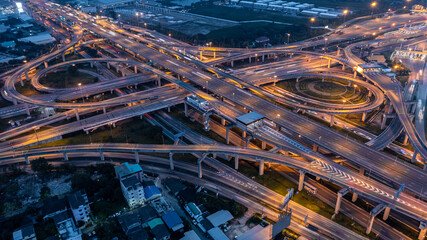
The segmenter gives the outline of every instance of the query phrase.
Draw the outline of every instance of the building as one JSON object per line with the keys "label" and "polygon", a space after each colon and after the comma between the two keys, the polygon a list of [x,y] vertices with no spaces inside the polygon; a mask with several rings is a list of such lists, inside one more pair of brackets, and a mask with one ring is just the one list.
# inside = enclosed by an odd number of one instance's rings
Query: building
{"label": "building", "polygon": [[216,227],[214,228],[213,228],[209,230],[208,231],[208,235],[209,235],[211,239],[216,240],[229,240],[229,238],[225,235],[223,231]]}
{"label": "building", "polygon": [[133,232],[139,230],[137,229],[142,228],[142,225],[139,216],[138,212],[135,209],[134,211],[121,215],[118,217],[118,221],[122,228],[124,233],[127,235],[128,235]]}
{"label": "building", "polygon": [[82,233],[80,229],[81,228],[76,227],[76,226],[71,215],[67,212],[62,212],[52,217],[56,226],[57,229],[61,237],[61,239],[66,240],[82,240]]}
{"label": "building", "polygon": [[28,224],[21,227],[13,232],[13,240],[37,240],[33,224]]}
{"label": "building", "polygon": [[378,63],[374,62],[370,62],[370,63],[361,64],[360,63],[356,69],[359,73],[379,72],[381,71],[381,67]]}
{"label": "building", "polygon": [[179,240],[201,240],[199,236],[198,236],[194,230],[189,230],[191,231],[188,231],[184,233],[184,237],[183,237]]}
{"label": "building", "polygon": [[186,186],[182,184],[179,180],[171,178],[168,178],[164,180],[164,184],[166,188],[167,189],[173,194],[176,196],[178,195],[178,193],[186,188]]}
{"label": "building", "polygon": [[96,0],[92,3],[99,9],[106,9],[111,8],[120,7],[132,4],[136,2],[136,0]]}
{"label": "building", "polygon": [[144,204],[146,199],[145,198],[144,189],[142,183],[138,180],[136,176],[132,175],[132,176],[120,180],[122,192],[125,199],[130,207],[133,207]]}
{"label": "building", "polygon": [[148,222],[149,227],[156,240],[166,240],[170,239],[170,234],[168,230],[161,219],[160,218],[156,218]]}
{"label": "building", "polygon": [[246,114],[245,114],[236,118],[237,120],[237,127],[243,130],[250,129],[255,129],[262,126],[263,124],[263,122],[264,116],[255,112],[251,112]]}
{"label": "building", "polygon": [[40,34],[23,38],[17,39],[20,41],[25,42],[29,42],[33,43],[37,45],[42,45],[52,43],[56,41],[57,40],[48,33],[40,33]]}
{"label": "building", "polygon": [[86,194],[83,189],[83,191],[78,191],[74,193],[68,195],[68,199],[71,210],[75,220],[77,222],[81,221],[86,222],[90,220],[90,208],[88,199]]}
{"label": "building", "polygon": [[146,200],[147,201],[151,201],[155,199],[160,198],[162,195],[160,191],[154,184],[152,186],[151,184],[149,185],[144,187],[144,192]]}
{"label": "building", "polygon": [[114,167],[115,169],[116,176],[118,179],[122,179],[131,176],[136,176],[139,181],[143,181],[143,172],[141,166],[137,164],[130,165],[128,162],[121,164]]}
{"label": "building", "polygon": [[2,42],[1,45],[2,47],[7,48],[14,48],[16,45],[15,41],[9,41],[5,42]]}
{"label": "building", "polygon": [[53,196],[44,200],[43,209],[44,220],[45,219],[50,218],[60,213],[66,212],[68,208],[68,199],[66,198],[60,198],[60,200],[57,196]]}
{"label": "building", "polygon": [[143,227],[148,227],[148,222],[157,217],[156,211],[150,206],[148,205],[142,207],[137,209],[139,217],[141,221]]}
{"label": "building", "polygon": [[162,216],[162,219],[168,228],[174,232],[178,231],[184,228],[183,222],[182,220],[174,210],[173,212],[169,212]]}
{"label": "building", "polygon": [[215,227],[218,227],[225,224],[229,221],[233,219],[233,217],[231,213],[227,210],[220,210],[208,216],[207,218],[211,224]]}
{"label": "building", "polygon": [[201,210],[199,208],[194,202],[190,202],[184,206],[184,208],[191,218],[197,220],[197,222],[199,222],[203,219]]}

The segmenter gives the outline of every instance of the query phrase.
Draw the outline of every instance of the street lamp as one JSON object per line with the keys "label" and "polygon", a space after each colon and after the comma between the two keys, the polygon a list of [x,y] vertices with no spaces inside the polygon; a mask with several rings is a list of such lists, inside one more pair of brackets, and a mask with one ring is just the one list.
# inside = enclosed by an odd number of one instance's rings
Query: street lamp
{"label": "street lamp", "polygon": [[78,86],[82,96],[83,103],[85,103],[84,98],[84,97],[82,90],[82,86],[81,88],[82,84],[83,83],[78,83]]}
{"label": "street lamp", "polygon": [[310,19],[310,36],[312,34],[312,30],[313,24],[314,23],[316,19],[313,17]]}
{"label": "street lamp", "polygon": [[377,5],[377,2],[372,2],[371,5],[372,11],[371,12],[371,16],[373,16],[374,9]]}
{"label": "street lamp", "polygon": [[288,33],[287,34],[288,40],[287,42],[289,45],[290,41],[290,35],[292,34]]}
{"label": "street lamp", "polygon": [[344,23],[345,21],[346,15],[348,14],[348,10],[346,9],[344,10],[343,11]]}

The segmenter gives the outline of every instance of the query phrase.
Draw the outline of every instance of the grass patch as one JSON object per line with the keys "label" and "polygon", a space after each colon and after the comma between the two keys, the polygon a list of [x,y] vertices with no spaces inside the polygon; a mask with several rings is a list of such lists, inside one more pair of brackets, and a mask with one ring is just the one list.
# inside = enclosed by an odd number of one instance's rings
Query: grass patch
{"label": "grass patch", "polygon": [[88,74],[77,71],[75,72],[68,70],[69,71],[65,71],[53,72],[48,74],[40,80],[40,83],[48,87],[57,88],[66,88],[77,87],[80,82],[83,85],[94,83],[99,81],[99,79]]}

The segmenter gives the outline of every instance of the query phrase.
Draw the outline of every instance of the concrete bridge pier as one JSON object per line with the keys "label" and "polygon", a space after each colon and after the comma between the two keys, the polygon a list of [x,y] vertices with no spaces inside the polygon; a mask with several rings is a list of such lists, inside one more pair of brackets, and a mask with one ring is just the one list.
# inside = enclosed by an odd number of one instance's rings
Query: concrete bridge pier
{"label": "concrete bridge pier", "polygon": [[331,115],[330,122],[330,126],[331,128],[334,124],[334,115]]}
{"label": "concrete bridge pier", "polygon": [[332,67],[331,66],[331,59],[328,59],[328,68]]}
{"label": "concrete bridge pier", "polygon": [[232,59],[231,63],[231,67],[234,67],[234,61]]}
{"label": "concrete bridge pier", "polygon": [[138,162],[138,165],[140,161],[139,156],[139,154],[136,150],[135,155],[135,160],[137,164]]}
{"label": "concrete bridge pier", "polygon": [[226,120],[223,118],[221,118],[221,123],[224,127],[226,124]]}
{"label": "concrete bridge pier", "polygon": [[62,55],[62,61],[65,62],[66,61],[65,58],[65,53],[62,53],[61,57]]}
{"label": "concrete bridge pier", "polygon": [[30,163],[28,156],[23,157],[25,158],[25,161],[28,166]]}
{"label": "concrete bridge pier", "polygon": [[405,133],[403,143],[403,145],[407,145],[408,144],[408,140],[409,140],[408,134]]}
{"label": "concrete bridge pier", "polygon": [[68,161],[69,160],[68,156],[66,152],[63,152],[63,156],[64,160]]}
{"label": "concrete bridge pier", "polygon": [[301,170],[299,170],[300,175],[299,176],[298,191],[301,191],[303,189],[304,183],[305,171]]}
{"label": "concrete bridge pier", "polygon": [[259,176],[262,176],[264,173],[264,167],[265,169],[264,161],[265,160],[261,159],[259,161]]}
{"label": "concrete bridge pier", "polygon": [[125,77],[125,67],[121,68],[121,71],[122,77]]}
{"label": "concrete bridge pier", "polygon": [[420,230],[418,238],[418,240],[422,240],[425,239],[425,236],[427,232],[427,222],[425,221],[421,221],[420,224],[419,228]]}
{"label": "concrete bridge pier", "polygon": [[80,119],[78,111],[78,109],[75,109],[75,113],[77,121],[81,120]]}
{"label": "concrete bridge pier", "polygon": [[376,216],[385,208],[385,205],[381,204],[380,204],[375,207],[375,208],[371,210],[370,215],[370,217],[366,231],[367,236],[370,232],[371,232],[373,224],[374,221]]}
{"label": "concrete bridge pier", "polygon": [[198,177],[201,178],[202,178],[202,163],[206,157],[207,155],[207,153],[205,153],[197,160],[198,168]]}
{"label": "concrete bridge pier", "polygon": [[250,55],[249,57],[248,60],[249,58],[249,63],[251,63],[252,62],[251,57]]}
{"label": "concrete bridge pier", "polygon": [[200,51],[200,60],[202,60],[203,56],[203,51]]}
{"label": "concrete bridge pier", "polygon": [[234,169],[237,170],[238,170],[239,164],[239,155],[235,155],[234,162]]}
{"label": "concrete bridge pier", "polygon": [[184,102],[184,106],[185,116],[188,117],[188,106],[186,102]]}
{"label": "concrete bridge pier", "polygon": [[361,118],[362,122],[365,122],[367,118],[367,112],[363,112],[362,115],[362,120]]}
{"label": "concrete bridge pier", "polygon": [[94,63],[92,62],[90,62],[90,67],[93,68]]}
{"label": "concrete bridge pier", "polygon": [[245,147],[248,148],[250,143],[251,137],[249,136],[245,138]]}
{"label": "concrete bridge pier", "polygon": [[266,142],[262,140],[261,139],[262,144],[261,142],[261,148],[263,151],[266,147]]}
{"label": "concrete bridge pier", "polygon": [[111,67],[109,62],[107,62],[107,68],[110,69]]}
{"label": "concrete bridge pier", "polygon": [[357,76],[357,71],[355,69],[354,72],[353,78],[356,78]]}
{"label": "concrete bridge pier", "polygon": [[385,207],[383,215],[383,218],[382,218],[384,221],[388,219],[390,213],[390,209],[391,210],[389,206],[388,206],[386,207]]}
{"label": "concrete bridge pier", "polygon": [[262,55],[262,61],[264,64],[265,59],[265,55]]}
{"label": "concrete bridge pier", "polygon": [[134,73],[137,74],[138,70],[137,71],[137,67],[138,66],[134,65]]}
{"label": "concrete bridge pier", "polygon": [[157,80],[156,78],[157,82],[157,86],[160,87],[161,85],[161,79],[160,75],[157,75]]}
{"label": "concrete bridge pier", "polygon": [[30,116],[30,112],[29,105],[27,104],[25,104],[26,112],[28,116]]}
{"label": "concrete bridge pier", "polygon": [[246,131],[243,131],[242,133],[242,137],[245,138],[246,138],[247,134]]}
{"label": "concrete bridge pier", "polygon": [[28,73],[26,70],[25,75],[25,77],[27,81],[30,81],[30,78]]}
{"label": "concrete bridge pier", "polygon": [[18,104],[16,99],[14,97],[12,100],[14,105],[17,105]]}
{"label": "concrete bridge pier", "polygon": [[173,155],[173,153],[169,153],[170,168],[170,170],[174,170]]}
{"label": "concrete bridge pier", "polygon": [[411,159],[411,163],[414,163],[417,157],[418,153],[418,152],[415,148],[413,155]]}
{"label": "concrete bridge pier", "polygon": [[338,214],[339,212],[342,200],[342,197],[350,191],[350,189],[346,188],[342,188],[337,194],[337,200],[335,208],[335,214]]}
{"label": "concrete bridge pier", "polygon": [[45,68],[48,68],[48,62],[45,61],[44,64]]}
{"label": "concrete bridge pier", "polygon": [[317,152],[319,147],[318,146],[318,145],[314,143],[313,146],[313,151]]}
{"label": "concrete bridge pier", "polygon": [[102,151],[100,151],[100,159],[103,161],[105,161],[105,157]]}

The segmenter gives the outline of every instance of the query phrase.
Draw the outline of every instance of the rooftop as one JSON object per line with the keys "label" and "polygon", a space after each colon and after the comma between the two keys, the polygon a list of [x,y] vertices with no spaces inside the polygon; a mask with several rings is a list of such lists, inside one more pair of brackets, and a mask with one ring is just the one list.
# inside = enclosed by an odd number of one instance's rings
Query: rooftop
{"label": "rooftop", "polygon": [[[169,229],[173,229],[175,231],[183,227],[183,222],[181,218],[180,218],[176,212],[169,212],[162,216],[162,218],[163,220]],[[181,225],[182,225],[182,227],[178,226]]]}
{"label": "rooftop", "polygon": [[129,175],[136,173],[143,171],[142,170],[141,166],[137,164],[131,165],[130,164],[126,162],[126,163],[118,165],[114,167],[115,169],[116,174],[120,179]]}
{"label": "rooftop", "polygon": [[218,228],[216,227],[214,228],[213,228],[209,230],[208,231],[209,236],[214,240],[229,240],[229,238],[224,234],[225,233]]}
{"label": "rooftop", "polygon": [[178,193],[186,188],[186,186],[182,184],[179,180],[171,178],[167,178],[164,182],[165,186],[174,194],[178,194]]}
{"label": "rooftop", "polygon": [[159,189],[154,185],[152,185],[144,187],[144,192],[146,199],[149,199],[157,195],[161,195],[161,193]]}
{"label": "rooftop", "polygon": [[191,231],[188,231],[184,233],[184,237],[183,237],[179,240],[200,240],[200,238],[196,233],[194,230],[189,230]]}
{"label": "rooftop", "polygon": [[237,120],[247,125],[256,121],[263,119],[264,117],[263,115],[259,114],[256,112],[252,112],[245,114],[241,116],[237,117]]}
{"label": "rooftop", "polygon": [[18,229],[13,232],[13,238],[14,240],[29,239],[36,236],[33,224],[28,224]]}
{"label": "rooftop", "polygon": [[72,209],[76,209],[80,207],[81,206],[86,204],[86,201],[83,195],[85,194],[81,191],[77,191],[73,193],[68,195],[68,199],[70,206]]}
{"label": "rooftop", "polygon": [[144,223],[153,219],[157,217],[157,215],[153,208],[151,206],[147,205],[142,207],[137,210],[141,219],[142,223]]}
{"label": "rooftop", "polygon": [[142,187],[142,185],[140,181],[138,180],[136,176],[131,176],[121,180],[122,183],[126,189],[130,188],[134,188],[135,189],[140,186]]}
{"label": "rooftop", "polygon": [[220,210],[208,216],[207,218],[215,228],[233,219],[233,217],[231,213],[227,210]]}
{"label": "rooftop", "polygon": [[65,211],[68,207],[68,202],[66,198],[61,198],[60,200],[57,196],[53,196],[44,200],[43,211],[45,216],[46,215],[51,214],[60,211]]}
{"label": "rooftop", "polygon": [[152,229],[159,225],[164,225],[162,220],[159,218],[155,218],[148,222],[148,226],[149,224],[150,229]]}

